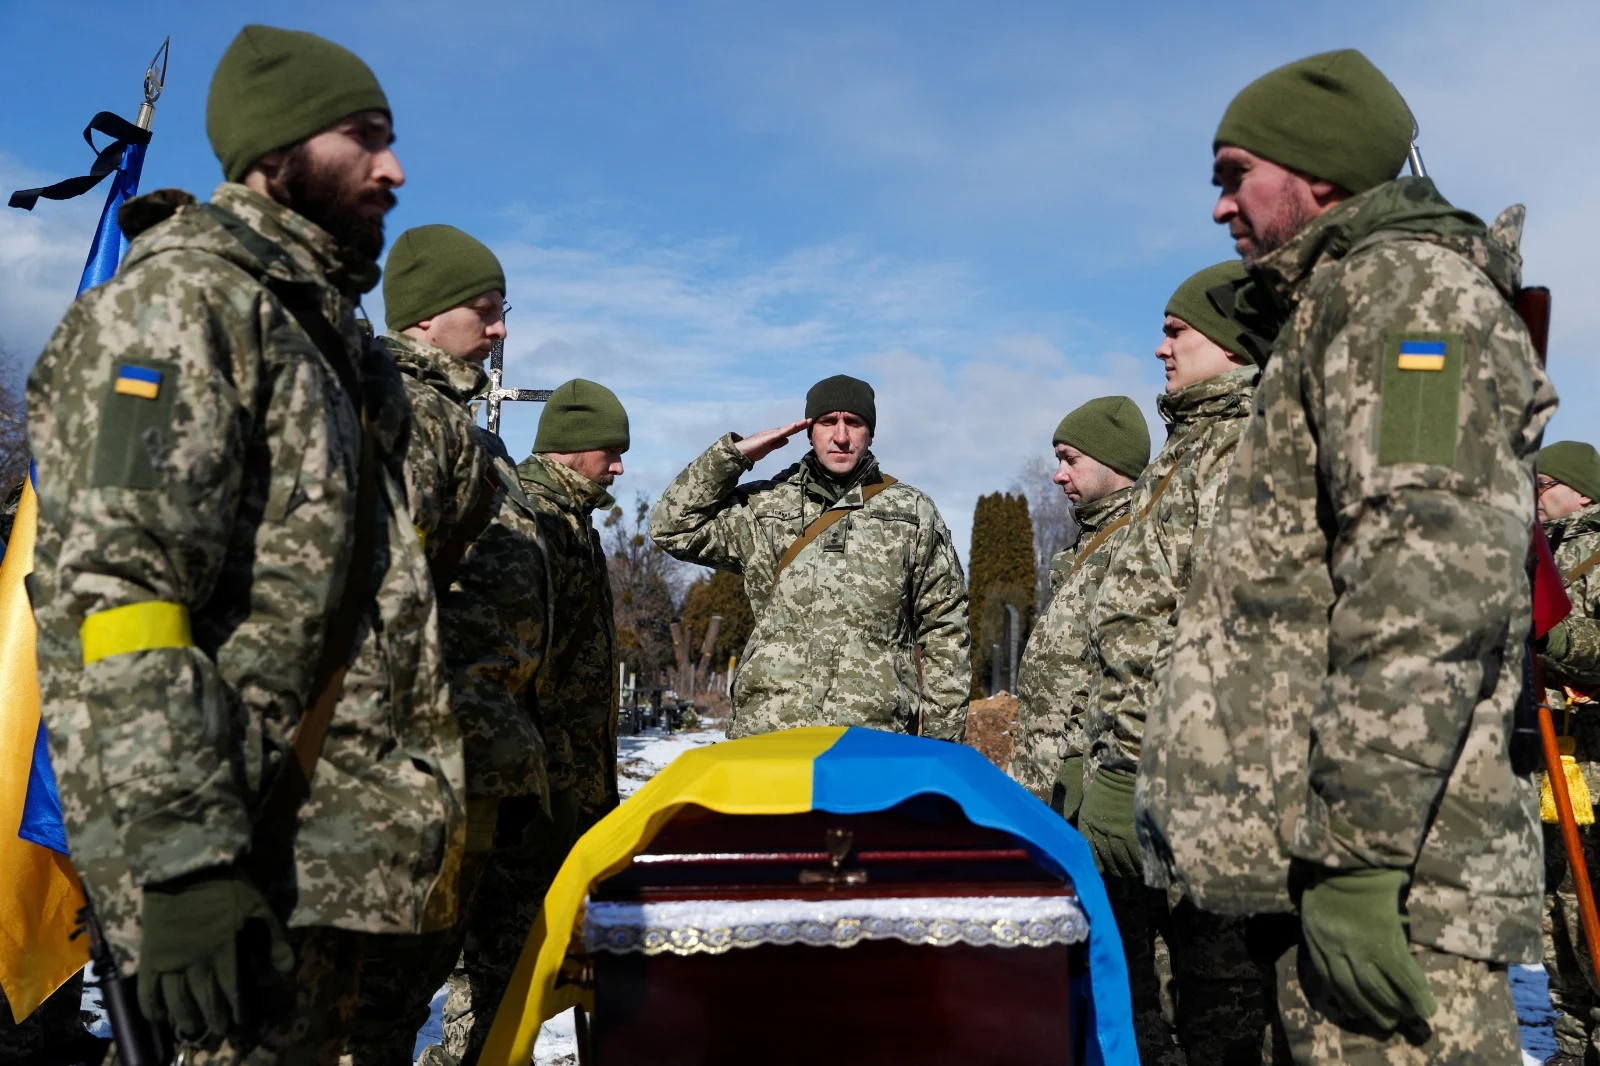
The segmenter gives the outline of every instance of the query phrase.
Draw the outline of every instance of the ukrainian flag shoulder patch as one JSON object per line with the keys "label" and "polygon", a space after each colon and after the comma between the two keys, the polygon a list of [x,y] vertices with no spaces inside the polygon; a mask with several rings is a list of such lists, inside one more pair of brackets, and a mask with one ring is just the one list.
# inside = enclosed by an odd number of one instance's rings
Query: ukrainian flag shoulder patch
{"label": "ukrainian flag shoulder patch", "polygon": [[1445,370],[1448,345],[1447,340],[1402,338],[1398,342],[1397,369],[1411,371],[1431,371],[1436,372]]}
{"label": "ukrainian flag shoulder patch", "polygon": [[1454,466],[1458,441],[1461,397],[1466,352],[1461,333],[1408,331],[1387,333],[1384,340],[1379,386],[1380,390],[1377,447],[1379,464],[1418,463],[1442,466]]}
{"label": "ukrainian flag shoulder patch", "polygon": [[114,384],[114,393],[121,395],[127,395],[149,400],[155,400],[159,397],[162,379],[162,371],[135,365],[124,365],[119,368]]}

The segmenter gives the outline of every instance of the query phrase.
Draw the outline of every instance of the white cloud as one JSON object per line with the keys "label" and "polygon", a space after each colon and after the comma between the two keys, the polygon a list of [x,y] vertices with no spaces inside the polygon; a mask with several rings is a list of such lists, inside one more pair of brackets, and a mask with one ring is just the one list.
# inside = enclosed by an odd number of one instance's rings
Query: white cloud
{"label": "white cloud", "polygon": [[[61,202],[41,200],[30,213],[0,205],[0,339],[26,365],[31,365],[74,296],[103,203],[104,185],[78,199]],[[15,189],[40,186],[52,180],[0,154],[0,188],[7,197]]]}

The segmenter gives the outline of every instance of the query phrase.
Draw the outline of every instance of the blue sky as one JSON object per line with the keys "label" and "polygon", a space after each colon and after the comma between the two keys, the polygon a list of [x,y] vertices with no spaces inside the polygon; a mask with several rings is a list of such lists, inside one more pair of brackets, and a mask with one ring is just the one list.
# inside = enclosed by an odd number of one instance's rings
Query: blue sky
{"label": "blue sky", "polygon": [[[500,253],[510,277],[509,383],[534,388],[582,375],[611,384],[631,409],[635,444],[619,494],[652,493],[723,430],[751,431],[797,416],[808,384],[840,370],[864,375],[879,388],[878,452],[890,470],[933,494],[964,548],[975,496],[1010,485],[1027,457],[1046,454],[1056,420],[1081,401],[1113,391],[1135,396],[1155,427],[1160,312],[1173,287],[1194,270],[1232,254],[1224,232],[1210,222],[1209,142],[1231,93],[1269,67],[1327,47],[1360,46],[1392,77],[1419,115],[1425,159],[1445,195],[1488,219],[1513,200],[1529,204],[1526,277],[1556,290],[1552,369],[1565,400],[1551,436],[1600,440],[1586,412],[1600,380],[1594,349],[1600,204],[1593,191],[1600,132],[1590,72],[1600,13],[1596,4],[1411,3],[1282,4],[878,3],[185,3],[156,0],[135,4],[0,5],[0,97],[10,101],[0,133],[0,190],[81,174],[90,159],[77,131],[100,108],[133,116],[143,67],[164,34],[173,34],[172,61],[143,184],[208,192],[220,178],[204,134],[205,89],[217,57],[247,20],[321,32],[365,56],[390,94],[407,179],[389,229],[446,221],[480,236]],[[77,202],[0,213],[0,339],[30,362],[71,297],[100,201],[99,191]],[[537,410],[509,412],[502,430],[515,455],[530,449]],[[763,464],[768,471],[798,456],[798,443]]]}

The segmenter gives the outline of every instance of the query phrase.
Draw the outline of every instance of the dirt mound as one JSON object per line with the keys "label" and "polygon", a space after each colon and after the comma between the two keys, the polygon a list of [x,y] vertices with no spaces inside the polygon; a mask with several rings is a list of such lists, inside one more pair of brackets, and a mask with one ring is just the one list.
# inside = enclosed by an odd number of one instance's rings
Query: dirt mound
{"label": "dirt mound", "polygon": [[970,702],[967,718],[966,743],[975,748],[1002,770],[1008,769],[1013,753],[1013,743],[1018,711],[1018,699],[1005,691],[995,696]]}

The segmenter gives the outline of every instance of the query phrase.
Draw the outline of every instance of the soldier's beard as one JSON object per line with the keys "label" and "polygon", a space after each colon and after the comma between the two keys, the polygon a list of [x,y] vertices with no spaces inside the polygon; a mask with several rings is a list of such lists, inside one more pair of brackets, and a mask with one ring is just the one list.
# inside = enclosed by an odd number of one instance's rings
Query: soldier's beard
{"label": "soldier's beard", "polygon": [[1277,213],[1263,224],[1258,232],[1251,232],[1252,250],[1243,257],[1246,265],[1253,265],[1267,255],[1286,244],[1317,217],[1297,200],[1286,197],[1279,201],[1280,207]]}
{"label": "soldier's beard", "polygon": [[302,146],[288,154],[278,176],[276,193],[280,202],[325,230],[341,245],[370,260],[378,260],[384,245],[384,213],[368,217],[362,209],[369,205],[382,205],[386,211],[398,203],[395,194],[386,187],[353,186],[336,171],[317,167]]}

